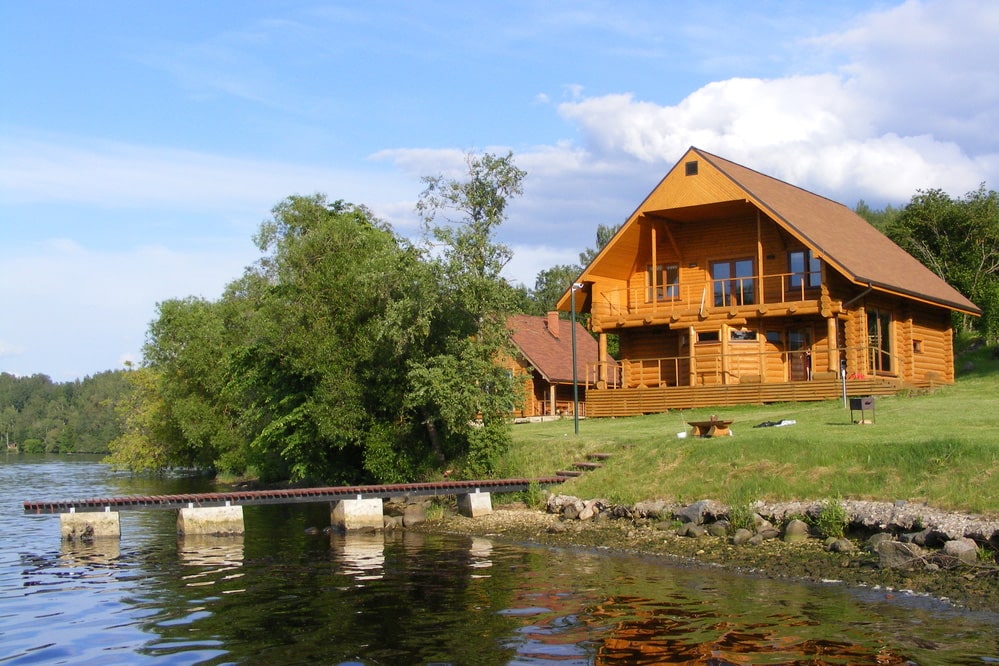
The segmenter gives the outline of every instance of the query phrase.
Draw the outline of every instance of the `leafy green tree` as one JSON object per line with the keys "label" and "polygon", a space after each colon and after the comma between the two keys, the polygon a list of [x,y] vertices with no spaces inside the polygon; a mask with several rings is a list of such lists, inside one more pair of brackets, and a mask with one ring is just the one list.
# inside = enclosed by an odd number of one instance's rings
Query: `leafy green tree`
{"label": "leafy green tree", "polygon": [[402,480],[416,473],[420,465],[420,441],[408,442],[408,419],[404,409],[406,359],[422,346],[430,325],[430,309],[435,298],[432,276],[417,250],[399,238],[362,207],[338,201],[331,203],[319,195],[310,198],[291,197],[275,208],[272,221],[263,225],[256,243],[268,255],[260,262],[253,343],[247,344],[240,365],[246,386],[240,393],[253,398],[246,402],[247,421],[257,424],[251,446],[256,456],[276,454],[290,466],[290,477],[351,481],[366,477],[381,480]]}
{"label": "leafy green tree", "polygon": [[[983,309],[983,315],[977,327],[989,342],[999,340],[999,193],[986,190],[984,185],[956,200],[939,189],[919,191],[887,228],[888,236]],[[957,326],[960,330],[969,331],[977,325],[971,317],[958,316]]]}
{"label": "leafy green tree", "polygon": [[422,415],[432,450],[439,461],[463,459],[467,474],[489,473],[509,443],[509,414],[518,397],[518,387],[512,376],[498,361],[513,352],[505,322],[513,310],[517,294],[499,274],[512,255],[508,247],[494,241],[495,232],[505,219],[508,202],[522,192],[522,182],[527,173],[514,165],[512,153],[503,156],[466,154],[467,179],[457,180],[440,175],[424,177],[425,188],[417,205],[431,249],[432,262],[440,292],[424,357],[410,364],[410,392],[406,404]]}
{"label": "leafy green tree", "polygon": [[578,265],[558,265],[541,271],[537,275],[534,288],[532,293],[534,306],[529,314],[542,315],[554,310],[560,298],[570,287],[583,270]]}
{"label": "leafy green tree", "polygon": [[[165,451],[166,459],[174,466],[205,468],[217,466],[238,446],[239,438],[234,432],[233,414],[219,398],[227,381],[229,352],[234,345],[222,314],[223,305],[200,298],[170,299],[158,305],[158,317],[150,325],[144,350],[145,365],[154,370],[152,377],[157,387],[156,399],[163,401],[161,417],[170,425],[156,434]],[[223,471],[233,471],[242,465],[222,463]]]}
{"label": "leafy green tree", "polygon": [[511,157],[468,157],[469,181],[429,177],[419,205],[429,247],[419,248],[400,238],[363,207],[319,196],[290,197],[276,206],[254,239],[264,256],[231,285],[218,303],[190,298],[163,302],[150,329],[143,366],[134,377],[126,433],[113,444],[112,461],[138,470],[183,464],[234,472],[256,472],[264,480],[290,479],[332,482],[407,481],[426,476],[446,465],[470,474],[488,472],[509,441],[508,416],[516,399],[516,383],[498,361],[510,350],[506,320],[518,295],[499,275],[511,253],[492,239],[510,198],[519,193],[524,173],[513,165]]}
{"label": "leafy green tree", "polygon": [[132,388],[116,405],[124,425],[122,434],[110,442],[110,452],[105,461],[116,467],[137,472],[158,472],[177,465],[177,456],[169,449],[169,444],[183,441],[161,394],[162,383],[160,374],[154,369],[143,367],[128,373],[128,380]]}

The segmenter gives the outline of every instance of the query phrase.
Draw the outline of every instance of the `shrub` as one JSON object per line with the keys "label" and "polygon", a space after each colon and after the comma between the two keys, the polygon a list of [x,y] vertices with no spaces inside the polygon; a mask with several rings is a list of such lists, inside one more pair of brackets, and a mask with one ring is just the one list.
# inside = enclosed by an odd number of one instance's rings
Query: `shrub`
{"label": "shrub", "polygon": [[755,531],[755,512],[748,504],[732,506],[729,511],[729,516],[730,528],[733,532],[739,529],[747,529],[751,531]]}
{"label": "shrub", "polygon": [[819,512],[812,522],[812,524],[822,536],[839,538],[844,536],[846,528],[848,524],[848,516],[846,510],[840,501],[826,500]]}

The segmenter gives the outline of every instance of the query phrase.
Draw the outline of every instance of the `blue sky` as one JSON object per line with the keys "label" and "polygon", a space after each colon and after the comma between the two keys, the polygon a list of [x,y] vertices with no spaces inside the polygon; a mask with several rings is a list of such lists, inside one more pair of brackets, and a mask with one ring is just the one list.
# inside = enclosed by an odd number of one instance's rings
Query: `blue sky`
{"label": "blue sky", "polygon": [[287,195],[318,193],[366,205],[403,235],[419,235],[414,209],[424,174],[460,175],[465,151],[512,152],[529,177],[498,238],[515,248],[509,279],[531,286],[540,269],[573,261],[594,242],[596,225],[621,223],[691,144],[847,204],[904,205],[918,189],[940,188],[957,196],[999,180],[999,4],[988,0],[931,0],[900,2],[671,2],[503,2],[116,1],[0,1],[0,371],[68,381],[141,360],[141,347],[158,302],[192,295],[213,299],[259,257],[251,238],[272,207]]}

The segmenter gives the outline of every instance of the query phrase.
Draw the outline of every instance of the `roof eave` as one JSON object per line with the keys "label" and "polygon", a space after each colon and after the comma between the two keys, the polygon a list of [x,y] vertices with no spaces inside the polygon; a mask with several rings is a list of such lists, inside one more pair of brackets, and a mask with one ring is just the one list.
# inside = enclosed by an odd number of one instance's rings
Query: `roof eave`
{"label": "roof eave", "polygon": [[925,304],[946,309],[973,316],[982,316],[982,311],[974,303],[970,309],[968,305],[939,299],[932,299],[921,293],[888,285],[860,277],[850,277],[856,285],[872,287],[880,292],[910,299]]}

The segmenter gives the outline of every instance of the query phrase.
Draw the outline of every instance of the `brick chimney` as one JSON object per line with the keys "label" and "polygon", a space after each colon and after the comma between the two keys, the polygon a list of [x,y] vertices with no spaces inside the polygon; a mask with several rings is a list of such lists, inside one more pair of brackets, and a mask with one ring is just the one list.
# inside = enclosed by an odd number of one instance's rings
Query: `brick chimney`
{"label": "brick chimney", "polygon": [[547,327],[550,334],[557,339],[559,338],[560,329],[559,318],[559,313],[556,311],[549,311],[547,314]]}

